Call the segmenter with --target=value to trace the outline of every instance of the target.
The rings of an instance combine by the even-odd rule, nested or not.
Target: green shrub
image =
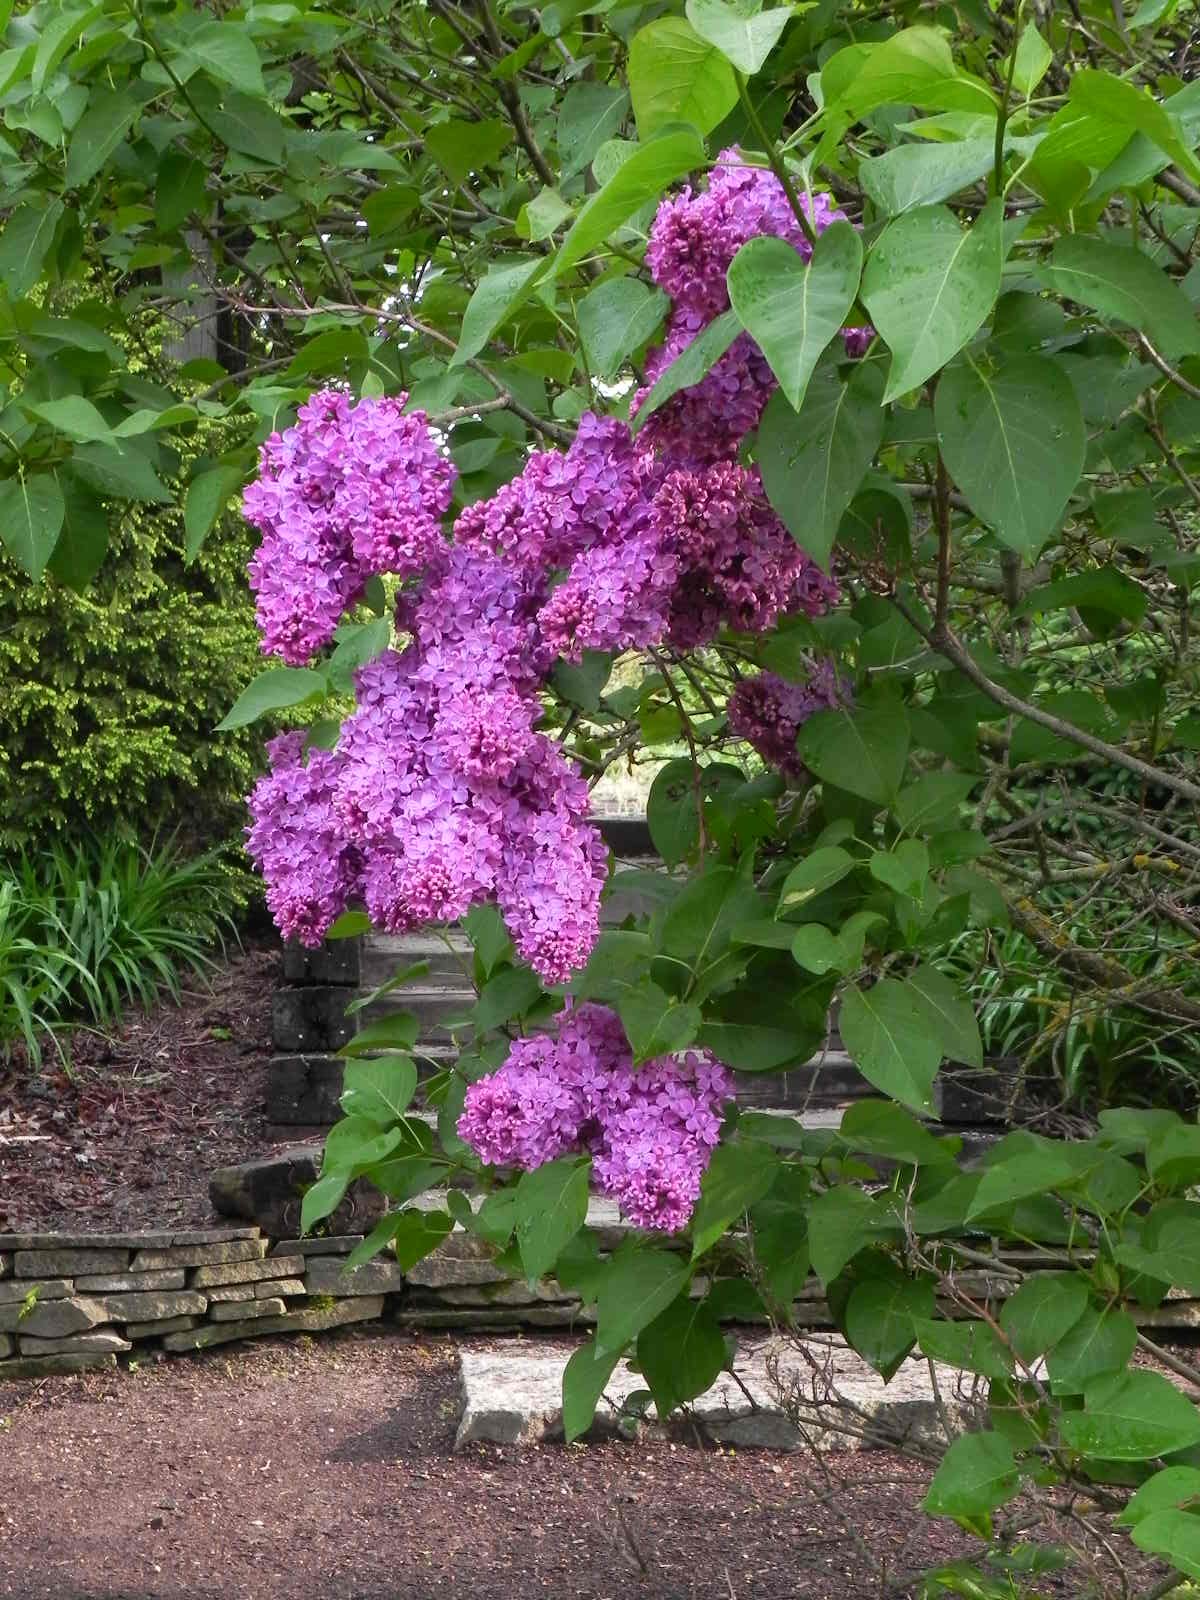
[[[0,699],[0,849],[36,845],[114,826],[133,827],[146,840],[162,822],[201,846],[230,836],[241,821],[240,808],[261,753],[261,733],[213,736],[212,731],[256,668],[258,656],[244,569],[253,535],[237,520],[209,539],[200,558],[188,567],[182,557],[182,515],[176,507],[124,507],[104,564],[86,593],[76,594],[49,575],[34,588],[0,558],[0,673],[7,691]]]
[[[231,926],[236,899],[233,876],[215,851],[189,860],[172,842],[145,848],[130,836],[116,835],[35,852],[18,852],[0,879],[0,1051],[20,1041],[33,1060],[41,1059],[41,1037],[76,1021],[114,1024],[129,1005],[149,1005],[163,990],[179,998],[181,972],[205,972]]]

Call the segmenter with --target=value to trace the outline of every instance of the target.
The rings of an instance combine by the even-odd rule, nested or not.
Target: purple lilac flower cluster
[[[769,234],[787,241],[807,262],[813,250],[778,179],[770,171],[749,165],[735,148],[721,153],[703,193],[687,188],[658,208],[645,257],[655,281],[673,300],[665,342],[647,362],[647,386],[635,396],[632,410],[636,413],[657,378],[715,318],[729,308],[726,274],[739,249],[752,238]],[[735,453],[744,435],[756,426],[775,384],[770,368],[748,335],[741,335],[698,385],[677,395],[647,420],[641,437],[667,459],[719,460]],[[816,235],[835,222],[847,220],[826,194],[805,194],[799,201]],[[863,356],[875,333],[872,328],[849,328],[842,331],[848,356]]]
[[[563,1012],[556,1036],[538,1035],[516,1041],[501,1069],[470,1086],[457,1131],[488,1164],[529,1169],[576,1150],[591,1153],[597,1187],[617,1200],[624,1214],[639,1228],[673,1233],[685,1225],[699,1196],[701,1178],[717,1141],[733,1082],[726,1068],[703,1051],[655,1059],[635,1067],[619,1018],[607,1007],[588,1003]]]
[[[769,671],[742,679],[728,700],[727,712],[730,729],[744,739],[769,763],[791,778],[800,778],[806,770],[797,753],[796,742],[798,730],[817,711],[832,709],[847,702],[848,686],[839,680],[832,663],[824,659],[813,664],[807,683],[793,683]]]
[[[267,441],[244,508],[265,536],[250,568],[265,650],[299,666],[329,642],[339,619],[377,573],[402,579],[395,620],[402,641],[356,674],[357,709],[343,725],[336,751],[305,750],[302,734],[287,734],[269,745],[271,767],[252,795],[249,840],[281,932],[316,945],[345,906],[360,899],[378,926],[397,932],[428,921],[454,921],[485,898],[500,905],[519,953],[547,983],[563,981],[585,964],[597,936],[607,853],[587,819],[587,787],[555,742],[538,730],[541,690],[556,658],[583,650],[708,643],[722,626],[762,632],[785,613],[819,614],[837,599],[837,584],[803,555],[767,503],[757,471],[736,460],[743,436],[756,425],[775,380],[757,347],[743,335],[702,382],[661,408],[636,440],[622,421],[584,416],[570,450],[533,453],[519,477],[458,516],[450,543],[442,535],[455,475],[421,413],[404,414],[404,399],[352,401],[334,390],[313,396],[290,430]],[[633,1066],[618,1018],[601,1006],[568,1012],[557,1038],[519,1041],[502,1071],[472,1087],[461,1131],[486,1160],[530,1167],[570,1148],[590,1150],[597,1180],[642,1226],[677,1229],[691,1212],[730,1086],[725,1069],[702,1054]],[[650,381],[727,305],[725,270],[742,242],[762,232],[786,238],[806,259],[811,251],[775,178],[726,151],[703,194],[686,193],[659,208],[647,260],[674,303],[665,344],[647,365]],[[794,760],[795,726],[820,687],[798,688],[764,676],[735,694],[730,719],[758,746]],[[808,209],[818,231],[839,216],[821,196]]]
[[[249,569],[264,653],[278,654],[290,665],[301,665],[329,641],[345,609],[360,599],[368,577],[385,572],[412,578],[422,572],[442,542],[440,520],[449,508],[454,476],[453,467],[438,450],[422,413],[402,410],[406,396],[353,402],[343,393],[324,390],[299,409],[297,426],[271,436],[261,448],[259,477],[244,492],[243,515],[265,535]]]

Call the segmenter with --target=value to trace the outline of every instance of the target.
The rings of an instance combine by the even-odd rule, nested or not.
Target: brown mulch
[[[189,977],[182,1004],[164,1003],[148,1013],[134,1013],[112,1034],[81,1028],[66,1041],[63,1062],[49,1049],[39,1071],[22,1061],[0,1062],[0,1231],[111,1231],[211,1224],[207,1177],[215,1167],[239,1161],[271,1149],[264,1114],[264,1077],[270,1046],[271,994],[277,980],[278,950],[261,943],[231,954],[208,983]]]
[[[879,1600],[881,1558],[893,1575],[950,1558],[964,1546],[964,1536],[918,1511],[926,1476],[913,1463],[881,1453],[834,1456],[823,1467],[808,1456],[714,1450],[660,1442],[516,1448],[474,1445],[456,1456],[451,1449],[459,1409],[452,1342],[373,1327],[315,1341],[270,1340],[112,1373],[0,1385],[0,1597],[28,1600],[514,1600],[541,1594],[584,1600],[708,1600]]]

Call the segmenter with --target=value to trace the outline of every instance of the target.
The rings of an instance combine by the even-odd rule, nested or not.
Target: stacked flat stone
[[[345,1271],[341,1260],[362,1236],[285,1242],[268,1253],[269,1242],[256,1227],[112,1234],[0,1234],[0,1379],[73,1373],[115,1365],[116,1356],[148,1341],[175,1353],[272,1333],[313,1332],[381,1316],[386,1292],[400,1288],[402,1277],[396,1263],[378,1262]]]

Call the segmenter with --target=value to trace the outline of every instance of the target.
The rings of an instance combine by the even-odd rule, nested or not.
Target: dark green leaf
[[[1094,309],[1104,316],[1145,332],[1164,355],[1169,357],[1200,352],[1200,324],[1184,293],[1148,256],[1124,242],[1072,233],[1056,242],[1050,261],[1039,270],[1043,282],[1056,293]]]
[[[649,979],[622,993],[617,1008],[636,1062],[684,1049],[694,1040],[701,1024],[702,1016],[698,1007],[675,1000]]]
[[[772,1188],[779,1166],[778,1158],[761,1144],[747,1143],[722,1143],[714,1152],[701,1183],[701,1194],[692,1217],[693,1261],[710,1248],[740,1216]]]
[[[324,674],[310,669],[277,667],[265,669],[242,693],[215,731],[226,732],[248,725],[270,711],[296,706],[327,691],[328,685]]]
[[[635,435],[652,414],[676,394],[697,384],[726,352],[743,329],[736,311],[730,310],[710,322],[661,373],[640,405],[630,424]]]
[[[664,317],[668,304],[667,296],[632,277],[619,277],[603,282],[589,292],[577,305],[578,327],[592,376],[608,379],[614,378],[627,358],[652,336]]]
[[[855,496],[882,440],[885,416],[880,404],[883,380],[878,362],[856,363],[844,383],[835,364],[823,365],[813,374],[798,414],[780,391],[769,402],[758,431],[756,453],[768,499],[802,549],[819,564],[826,567],[843,516]]]
[[[620,1357],[619,1348],[603,1355],[597,1352],[594,1336],[572,1354],[564,1370],[562,1387],[563,1401],[563,1425],[565,1441],[569,1444],[584,1434],[591,1425],[597,1405]]]
[[[516,1233],[523,1268],[529,1281],[537,1280],[553,1267],[562,1251],[586,1221],[591,1163],[588,1157],[568,1157],[546,1163],[522,1175],[516,1189]]]
[[[359,1117],[383,1127],[388,1127],[403,1117],[412,1099],[417,1083],[417,1069],[411,1057],[404,1055],[392,1055],[364,1060],[349,1060],[345,1066],[340,1104],[345,1115]]]
[[[127,134],[141,108],[128,89],[120,90],[100,88],[91,95],[87,110],[75,126],[68,146],[65,177],[68,188],[78,188],[85,184],[105,166]]]
[[[597,1351],[606,1354],[619,1351],[675,1299],[689,1281],[690,1269],[687,1262],[667,1251],[626,1244],[615,1253],[604,1268],[597,1295]]]
[[[787,241],[763,235],[744,244],[727,270],[730,302],[747,330],[759,344],[793,409],[799,410],[820,356],[842,328],[857,293],[862,267],[862,246],[859,233],[847,222],[836,222],[820,235],[808,265]]]
[[[1083,469],[1087,438],[1078,398],[1064,370],[1046,357],[1031,355],[1016,359],[990,375],[968,360],[944,374],[936,390],[935,415],[943,454],[951,474],[977,514],[1011,547],[1031,559],[1058,525]]]
[[[923,996],[904,980],[886,977],[867,991],[851,984],[843,995],[840,1026],[844,1042],[860,1071],[877,1089],[919,1112],[933,1114],[931,1087],[945,1052],[939,1042],[930,1036]]]
[[[54,473],[40,473],[0,480],[0,538],[10,555],[34,582],[39,582],[59,539],[65,516],[64,496]]]
[[[800,729],[797,744],[800,757],[818,778],[848,793],[883,806],[895,800],[905,770],[909,741],[909,734],[902,707],[879,707],[822,711],[809,718]]]
[[[704,1301],[680,1295],[639,1334],[637,1345],[638,1363],[652,1393],[659,1418],[665,1418],[677,1408],[708,1391],[728,1361],[728,1353],[719,1325]]]
[[[963,1435],[951,1444],[940,1464],[921,1506],[929,1514],[976,1520],[1012,1500],[1021,1486],[1011,1444],[996,1432]]]
[[[9,217],[0,236],[0,277],[13,300],[24,297],[38,280],[64,209],[63,201],[52,199],[44,203],[20,205]]]
[[[1144,1461],[1200,1443],[1200,1409],[1163,1376],[1155,1372],[1140,1370],[1102,1376],[1084,1386],[1084,1411],[1064,1414],[1060,1426],[1063,1439],[1069,1448],[1085,1456],[1112,1461]]]

